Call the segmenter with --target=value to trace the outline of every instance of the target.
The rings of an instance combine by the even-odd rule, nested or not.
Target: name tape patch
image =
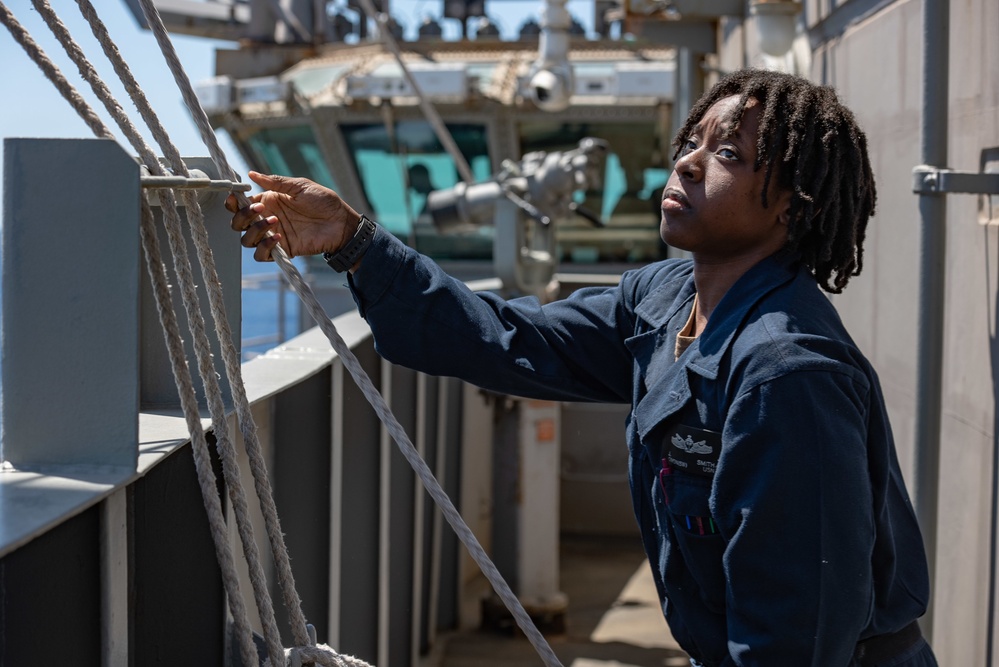
[[[714,475],[721,450],[721,433],[700,429],[680,424],[673,429],[666,435],[664,443],[665,457],[673,468],[697,475],[710,477]]]

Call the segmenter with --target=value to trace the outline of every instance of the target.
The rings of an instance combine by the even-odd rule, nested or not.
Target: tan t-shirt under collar
[[[697,307],[696,297],[688,319],[688,321],[677,335],[675,345],[675,358],[678,359],[683,353],[696,339],[694,333],[696,329],[696,320],[695,322]]]

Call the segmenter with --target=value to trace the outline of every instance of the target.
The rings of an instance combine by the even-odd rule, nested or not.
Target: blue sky
[[[6,30],[0,25],[0,60],[3,64],[5,87],[9,95],[0,114],[0,137],[47,137],[70,138],[93,137],[92,132]],[[194,156],[207,154],[151,33],[141,30],[122,0],[103,0],[94,4],[124,57],[182,154]],[[37,13],[29,0],[4,0],[5,4],[72,84],[82,94],[125,146],[124,138]],[[49,0],[54,8],[124,108],[130,111],[135,110],[73,0]],[[191,81],[197,82],[213,76],[214,50],[217,46],[230,47],[230,43],[174,35],[173,41]],[[245,172],[246,168],[229,141],[222,135],[223,145],[235,170]],[[140,128],[145,128],[137,114],[132,112],[133,122]],[[143,131],[147,143],[156,146],[148,132]]]
[[[5,29],[0,25],[0,64],[6,97],[0,111],[0,139],[19,137],[46,138],[87,138],[93,136],[90,130]],[[203,156],[207,154],[152,34],[140,28],[123,0],[92,0],[107,28],[183,156]],[[117,136],[129,155],[134,152],[77,71],[28,0],[1,0]],[[124,108],[130,112],[136,127],[145,128],[73,0],[48,0]],[[174,34],[172,40],[190,79],[196,84],[214,75],[214,53],[217,48],[235,48],[234,44]],[[526,18],[539,16],[542,0],[489,0],[487,11],[507,38],[514,36]],[[441,0],[390,0],[393,14],[407,30],[407,37],[412,38],[419,24],[426,15],[440,17]],[[569,0],[568,9],[584,26],[592,26],[593,0]],[[233,168],[245,178],[247,167],[223,131],[219,132],[221,143]],[[446,38],[455,38],[461,33],[457,21],[443,21]],[[253,263],[244,258],[244,266],[255,273],[273,269],[273,265]],[[248,331],[244,322],[244,335],[254,335],[270,332],[274,327]],[[148,144],[155,146],[147,130],[142,130]],[[3,199],[3,185],[0,177],[0,203]],[[3,159],[3,148],[0,140],[0,166]],[[3,223],[3,213],[0,205],[0,227]],[[343,6],[347,0],[337,0]]]
[[[0,137],[92,137],[91,131],[5,29],[0,25],[0,60],[7,97],[0,113]],[[140,28],[123,0],[100,0],[93,3],[136,77],[182,154],[186,156],[201,156],[207,154],[151,33]],[[5,4],[67,78],[98,112],[122,143],[126,142],[41,19],[29,0],[3,0]],[[73,0],[50,0],[60,17],[125,109],[131,111],[133,107]],[[190,79],[197,84],[214,74],[214,52],[216,48],[233,48],[234,44],[174,34],[173,42]],[[491,0],[486,10],[496,21],[505,37],[513,36],[527,17],[538,17],[543,3],[527,0]],[[411,36],[424,16],[440,16],[440,0],[394,0],[391,5],[393,13]],[[570,0],[567,8],[583,25],[592,26],[592,0]],[[232,166],[244,175],[247,167],[222,131],[219,138]],[[457,36],[460,27],[456,21],[443,21],[446,38]],[[138,128],[145,127],[133,112],[133,120]],[[143,132],[147,142],[155,146],[148,132]]]

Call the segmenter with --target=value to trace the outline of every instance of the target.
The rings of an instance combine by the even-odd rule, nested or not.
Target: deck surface
[[[651,574],[638,539],[632,538],[563,538],[560,561],[561,588],[569,600],[565,634],[546,636],[564,667],[689,667],[689,661],[670,635],[660,610]],[[440,636],[435,650],[424,662],[424,667],[518,667],[544,665],[531,644],[521,635],[515,636],[473,628]]]

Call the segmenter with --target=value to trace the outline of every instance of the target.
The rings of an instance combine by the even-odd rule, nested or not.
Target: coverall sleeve
[[[622,288],[589,288],[577,291],[568,299],[541,306],[535,297],[507,301],[491,293],[473,293],[461,282],[447,275],[436,263],[409,248],[381,230],[351,281],[351,286],[360,311],[372,329],[377,351],[390,362],[433,375],[454,376],[489,390],[540,399],[627,402],[631,399],[633,361],[623,343],[633,326]]]
[[[711,508],[729,541],[724,554],[729,657],[725,666],[793,665],[823,667],[849,664],[857,641],[873,611],[872,554],[875,532],[866,442],[869,386],[849,368],[843,371],[801,370],[757,385],[736,398],[730,410],[723,432],[723,458],[718,468]]]

